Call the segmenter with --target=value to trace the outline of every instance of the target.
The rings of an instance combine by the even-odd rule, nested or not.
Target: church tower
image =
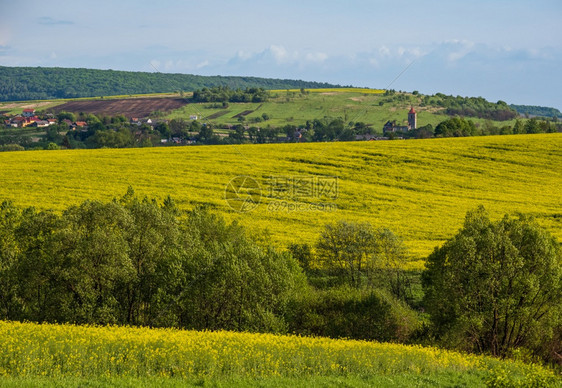
[[[417,114],[413,107],[412,106],[408,114],[408,125],[410,130],[416,129],[417,127]]]

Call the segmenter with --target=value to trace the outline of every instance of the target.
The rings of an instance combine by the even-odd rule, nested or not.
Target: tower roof
[[[412,106],[409,112],[409,114],[413,114],[416,113],[416,112]]]

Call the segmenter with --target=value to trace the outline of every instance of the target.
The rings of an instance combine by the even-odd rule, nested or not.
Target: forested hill
[[[562,114],[559,110],[555,108],[539,106],[521,105],[515,105],[511,104],[510,107],[516,110],[519,114],[544,117],[553,117],[562,118]]]
[[[8,67],[7,67],[0,66],[0,101],[30,100],[105,96],[182,91],[191,91],[205,87],[226,86],[233,88],[260,87],[266,89],[311,88],[329,88],[338,86],[332,84],[297,80],[275,79],[252,77],[226,76],[203,76],[187,74],[174,74],[87,69],[79,68]]]

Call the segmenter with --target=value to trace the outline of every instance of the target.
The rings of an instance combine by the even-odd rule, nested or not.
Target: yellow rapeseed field
[[[162,199],[170,194],[183,210],[202,204],[210,206],[230,220],[237,220],[257,233],[269,232],[269,240],[282,247],[294,242],[314,243],[325,224],[341,219],[372,223],[376,227],[388,227],[404,239],[411,252],[411,267],[420,268],[423,259],[434,247],[455,234],[462,224],[466,211],[483,204],[494,218],[518,212],[532,215],[561,241],[562,231],[562,134],[542,134],[421,140],[180,147],[153,148],[8,152],[0,153],[0,198],[13,201],[17,205],[59,210],[87,199],[109,200],[123,195],[131,185],[138,194]],[[259,199],[259,205],[246,207],[247,212],[238,212],[240,202],[225,201],[225,187],[236,176],[246,176],[252,179],[233,181],[243,188],[250,182],[254,182],[252,199]]]
[[[528,383],[555,381],[554,373],[535,365],[529,365],[516,361],[501,361],[487,357],[464,354],[426,347],[358,341],[248,333],[183,331],[171,329],[132,328],[111,326],[106,327],[21,323],[0,321],[0,376],[13,377],[45,376],[54,378],[68,376],[85,378],[116,377],[124,376],[141,377],[153,376],[191,378],[198,377],[214,379],[229,378],[307,377],[314,376],[348,376],[397,375],[403,373],[426,374],[437,372],[466,373],[477,373],[497,379],[507,376],[513,380]]]

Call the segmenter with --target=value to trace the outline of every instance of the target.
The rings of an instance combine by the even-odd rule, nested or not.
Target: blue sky
[[[395,0],[352,0],[342,1],[322,0],[253,0],[231,1],[213,0],[105,1],[68,1],[0,0],[0,66],[53,66],[184,73],[208,75],[240,75],[325,81],[339,84],[431,93],[441,92],[460,96],[482,96],[493,101],[501,99],[509,103],[552,106],[562,110],[562,77],[559,72],[562,62],[562,2],[558,0],[435,0],[417,1]],[[406,68],[403,74],[391,83]]]

